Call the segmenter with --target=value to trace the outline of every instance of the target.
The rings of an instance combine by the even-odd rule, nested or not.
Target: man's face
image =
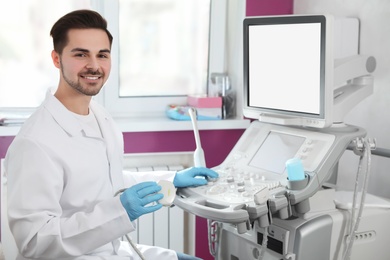
[[[107,35],[105,31],[98,29],[73,29],[68,32],[68,43],[63,50],[61,56],[54,52],[53,56],[53,60],[56,65],[61,71],[60,87],[64,87],[69,91],[76,91],[84,95],[91,96],[97,95],[108,78],[111,67],[110,43]]]

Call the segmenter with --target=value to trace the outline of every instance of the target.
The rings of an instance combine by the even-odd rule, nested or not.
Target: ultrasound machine
[[[209,241],[210,251],[215,259],[228,260],[333,260],[350,259],[355,260],[388,259],[390,235],[390,203],[386,200],[367,193],[367,184],[370,171],[371,150],[375,149],[375,140],[367,138],[363,128],[343,123],[343,117],[358,103],[373,92],[373,78],[371,74],[375,69],[376,62],[374,57],[357,54],[336,55],[341,41],[347,52],[357,48],[359,20],[350,18],[340,19],[327,15],[287,15],[245,18],[243,23],[244,45],[244,116],[253,120],[224,161],[213,169],[219,173],[219,178],[208,182],[205,186],[181,189],[177,193],[174,204],[187,211],[208,220]],[[338,190],[336,181],[338,161],[346,150],[352,150],[359,158],[359,170],[351,181],[356,183],[353,191]]]

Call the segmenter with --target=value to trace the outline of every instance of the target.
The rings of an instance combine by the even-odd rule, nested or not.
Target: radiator
[[[195,216],[184,211],[176,206],[171,207],[164,207],[159,211],[141,216],[137,221],[137,231],[129,234],[135,242],[142,244],[158,246],[193,255],[195,254]],[[168,153],[153,153],[131,154],[126,154],[124,158],[124,169],[133,172],[153,171],[164,170],[178,170],[193,166],[193,152],[172,152]]]

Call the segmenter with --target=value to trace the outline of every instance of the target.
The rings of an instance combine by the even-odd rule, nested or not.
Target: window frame
[[[111,74],[102,91],[95,98],[99,103],[103,104],[108,111],[115,117],[155,117],[164,116],[166,106],[170,104],[186,104],[186,96],[171,96],[149,97],[119,97],[119,43],[118,39],[119,31],[119,2],[110,0],[103,0],[102,4],[98,7],[98,11],[108,20],[108,28],[114,37],[111,53],[112,53],[112,61]],[[211,0],[210,33],[208,73],[225,71],[226,42],[227,0]],[[207,86],[202,86],[206,94]]]

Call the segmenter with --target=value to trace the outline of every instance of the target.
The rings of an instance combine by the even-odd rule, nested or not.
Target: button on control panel
[[[215,169],[219,174],[219,178],[214,180],[209,180],[208,185],[198,187],[193,189],[205,196],[221,202],[238,203],[254,202],[254,195],[261,190],[267,187],[271,194],[286,188],[280,181],[267,179],[267,177],[259,172],[249,172],[241,171],[232,167],[227,167],[222,169]]]

